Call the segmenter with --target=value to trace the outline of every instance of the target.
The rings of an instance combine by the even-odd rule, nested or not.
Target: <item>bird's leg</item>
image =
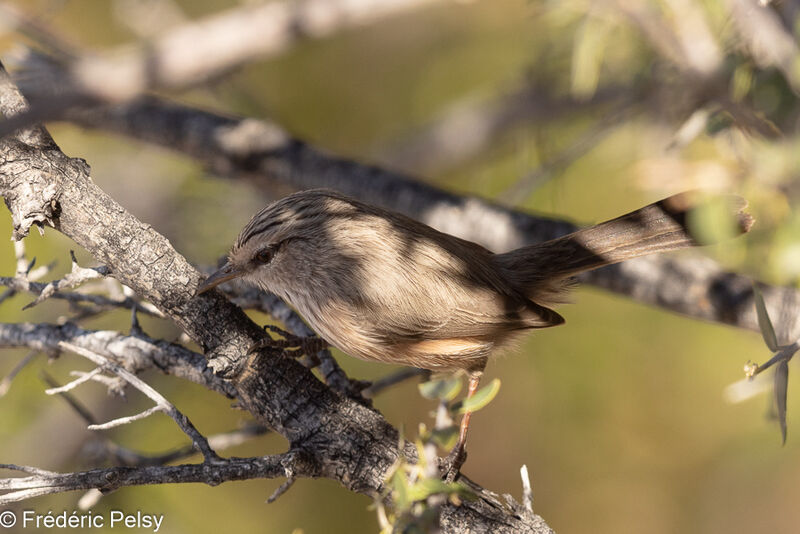
[[[450,482],[454,481],[458,474],[461,467],[466,460],[467,455],[466,450],[466,444],[467,434],[472,412],[466,411],[461,419],[459,437],[457,443],[446,459],[445,464],[445,472],[444,477],[445,481]],[[482,371],[470,374],[467,394],[466,399],[470,399],[477,390],[482,375]]]
[[[262,339],[253,344],[248,351],[248,355],[266,347],[286,349],[297,347],[296,351],[283,350],[285,354],[292,356],[297,356],[297,353],[304,354],[313,360],[315,358],[318,366],[319,362],[316,356],[319,351],[326,349],[329,345],[324,339],[314,336],[302,337],[304,336],[296,336],[273,325],[264,325],[263,329],[278,333],[284,340],[275,339],[267,335]]]

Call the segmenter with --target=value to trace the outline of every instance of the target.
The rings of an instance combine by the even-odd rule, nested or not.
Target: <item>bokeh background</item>
[[[336,154],[409,172],[450,191],[495,199],[519,208],[593,224],[672,193],[698,186],[739,192],[750,200],[760,224],[749,238],[691,254],[709,254],[730,268],[776,284],[797,284],[800,218],[792,209],[797,193],[797,80],[796,1],[754,2],[485,0],[472,2],[437,2],[322,39],[297,43],[279,57],[240,68],[210,85],[171,97],[215,111],[275,120],[296,136]],[[527,336],[515,351],[492,362],[486,373],[503,381],[499,396],[473,419],[466,474],[496,492],[521,495],[520,466],[526,463],[533,479],[534,508],[558,533],[797,532],[800,516],[800,440],[796,431],[798,407],[790,375],[788,439],[784,447],[766,395],[735,405],[723,400],[725,386],[742,378],[745,361],[763,362],[770,356],[758,333],[687,319],[584,286],[560,310],[568,324]],[[66,154],[87,159],[95,181],[129,210],[167,236],[178,250],[197,265],[216,263],[244,223],[273,193],[207,174],[199,164],[165,149],[63,124],[51,124],[51,132]],[[273,505],[264,502],[281,481],[125,488],[103,498],[95,508],[165,514],[163,533],[224,531],[331,533],[378,532],[378,525],[368,497],[352,494],[329,480],[301,480]],[[0,461],[66,471],[96,466],[96,436],[63,400],[44,395],[43,372],[64,383],[73,369],[90,369],[82,359],[68,355],[49,362],[42,354],[22,371],[0,402]],[[139,40],[177,24],[243,4],[217,1],[20,0],[15,4],[79,48],[98,50]],[[143,377],[180,408],[205,435],[235,428],[248,420],[226,400],[195,385],[150,372]],[[117,443],[144,452],[163,452],[186,443],[170,419],[158,416],[108,432]],[[434,408],[409,381],[375,399],[388,420],[412,436]],[[57,261],[53,277],[68,271],[71,248],[85,266],[94,260],[54,230],[26,238],[28,252],[41,265]],[[101,420],[139,412],[150,403],[133,392],[126,401],[109,396],[102,386],[88,383],[75,394]],[[69,315],[67,306],[54,300],[22,312],[31,296],[19,295],[0,304],[0,322],[56,322]],[[351,377],[373,379],[391,372],[392,368],[335,354]],[[241,456],[283,451],[283,438],[270,434],[224,453]],[[74,510],[79,493],[22,502],[12,509]],[[128,330],[130,313],[120,311],[86,322],[85,327]],[[762,10],[781,24],[784,34],[745,30],[748,21],[761,20],[746,10]],[[150,336],[176,339],[180,333],[169,322],[142,317],[143,328]],[[12,275],[15,267],[12,243],[0,244],[0,275]],[[9,51],[31,40],[8,27],[0,39],[0,50]],[[1,350],[0,377],[8,373],[27,351]],[[1,208],[0,236],[11,236],[10,214]]]

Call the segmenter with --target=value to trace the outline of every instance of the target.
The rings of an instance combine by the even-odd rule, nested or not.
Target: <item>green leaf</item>
[[[786,414],[787,404],[788,374],[788,360],[786,358],[776,365],[775,376],[775,394],[777,410],[777,414],[780,426],[782,438],[782,443],[785,444],[787,432]]]
[[[758,323],[764,340],[768,348],[773,352],[778,351],[779,347],[776,335],[771,321],[768,315],[763,297],[757,285],[754,285],[754,298],[757,314]]]
[[[749,64],[740,64],[735,69],[731,81],[731,97],[734,102],[740,102],[749,94],[753,84],[753,71]]]
[[[583,23],[575,33],[571,67],[571,94],[580,99],[588,99],[596,92],[598,85],[607,42],[613,38],[612,26],[604,18],[587,16]]]
[[[456,444],[459,433],[459,427],[456,425],[452,425],[447,427],[439,429],[434,429],[431,433],[431,440],[439,447],[446,450],[451,450]]]
[[[426,478],[420,480],[409,488],[408,496],[411,501],[421,501],[427,499],[429,496],[437,494],[446,494],[461,493],[463,490],[463,486],[457,482],[451,483],[446,483],[442,480],[438,478]]]
[[[731,205],[732,197],[723,195],[717,195],[699,199],[696,204],[687,214],[687,222],[692,236],[698,243],[706,245],[724,242],[740,235],[739,222]]]
[[[712,114],[706,124],[706,131],[708,135],[713,136],[719,133],[730,129],[736,123],[730,113],[726,111],[721,111]]]
[[[461,379],[458,377],[450,377],[452,378],[432,380],[419,384],[418,387],[421,395],[426,398],[435,400],[436,399],[451,401],[457,396],[461,389]]]
[[[456,404],[453,408],[457,413],[462,414],[469,412],[475,412],[481,409],[490,403],[498,393],[501,383],[499,379],[495,378],[486,386],[477,391],[473,396],[462,401]]]
[[[408,482],[403,469],[398,469],[392,477],[391,484],[393,489],[392,496],[394,500],[395,508],[398,510],[406,510],[410,505],[411,501],[409,493],[411,488],[409,488]]]

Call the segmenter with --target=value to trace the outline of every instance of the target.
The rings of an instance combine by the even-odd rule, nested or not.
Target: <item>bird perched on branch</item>
[[[302,191],[277,201],[258,212],[242,230],[228,256],[228,262],[199,286],[198,294],[237,277],[277,295],[294,307],[320,336],[344,352],[361,359],[418,367],[435,371],[465,371],[469,377],[468,398],[475,392],[489,356],[524,331],[563,324],[564,319],[550,307],[562,302],[571,277],[582,272],[640,256],[696,245],[686,227],[686,214],[692,207],[690,194],[675,195],[615,219],[548,241],[497,255],[475,243],[446,234],[403,215],[327,190]],[[462,417],[459,439],[449,458],[449,473],[456,473],[465,460],[465,444],[470,412]],[[741,233],[749,231],[752,218],[742,211],[747,203],[736,196],[725,199]]]

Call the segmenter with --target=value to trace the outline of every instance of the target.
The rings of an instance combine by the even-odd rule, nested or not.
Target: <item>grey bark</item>
[[[183,153],[204,163],[216,174],[246,180],[265,195],[319,187],[331,188],[363,200],[405,213],[438,229],[479,243],[498,253],[561,236],[577,229],[576,224],[507,208],[478,198],[453,194],[402,174],[334,156],[292,137],[276,124],[252,119],[232,118],[172,103],[156,98],[145,98],[125,105],[68,111],[69,120],[81,125],[111,131]],[[758,331],[751,278],[722,270],[714,261],[697,256],[648,256],[581,275],[582,281],[636,300],[696,318]],[[800,292],[792,288],[761,286],[768,309],[789,310],[781,327],[792,338],[800,334]]]
[[[102,355],[135,373],[145,369],[156,368],[167,374],[193,382],[231,398],[235,398],[236,392],[232,385],[213,373],[206,365],[206,360],[202,355],[187,349],[183,346],[151,338],[141,333],[126,335],[113,331],[97,331],[84,329],[71,323],[60,325],[23,323],[13,324],[0,324],[0,348],[13,348],[26,347],[51,354],[57,352],[59,342],[68,342]]]
[[[293,476],[322,476],[332,478],[353,491],[377,496],[383,488],[385,474],[401,453],[397,448],[398,433],[378,412],[333,392],[293,359],[260,354],[243,357],[249,347],[264,334],[240,309],[216,292],[195,298],[194,292],[201,275],[157,232],[131,215],[92,182],[86,162],[65,156],[42,127],[25,129],[0,143],[0,191],[12,214],[15,238],[24,237],[33,224],[52,226],[72,239],[110,269],[113,276],[148,300],[183,329],[203,349],[213,367],[229,378],[243,407],[264,424],[285,436],[291,444],[289,454],[302,460]],[[478,489],[479,499],[458,506],[446,505],[442,515],[443,532],[479,531],[484,532],[551,532],[539,517],[515,513],[513,508],[490,505],[491,493]],[[0,109],[6,117],[22,111],[26,104],[6,75],[0,79]],[[410,443],[402,452],[413,461],[416,453]]]

